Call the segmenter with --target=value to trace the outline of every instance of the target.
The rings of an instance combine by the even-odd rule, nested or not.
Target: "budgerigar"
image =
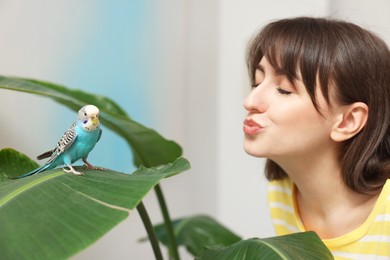
[[[101,137],[102,131],[99,125],[99,109],[93,105],[86,105],[79,110],[78,114],[78,118],[63,135],[55,148],[38,156],[39,160],[50,157],[46,164],[30,172],[17,177],[15,178],[21,178],[42,172],[46,170],[54,169],[59,166],[64,166],[63,171],[68,173],[72,173],[76,175],[82,175],[82,173],[75,170],[71,165],[81,158],[88,168],[95,169],[100,169],[93,166],[87,161],[88,154],[89,154]]]

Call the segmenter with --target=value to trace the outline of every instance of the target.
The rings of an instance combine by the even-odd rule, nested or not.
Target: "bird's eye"
[[[87,113],[85,111],[84,116],[87,116]]]
[[[88,120],[86,120],[82,122],[84,123],[82,124],[86,124],[88,121]]]

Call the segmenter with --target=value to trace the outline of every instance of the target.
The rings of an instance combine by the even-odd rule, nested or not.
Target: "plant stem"
[[[163,258],[161,250],[159,245],[159,241],[156,235],[152,224],[143,202],[142,201],[138,204],[137,209],[139,214],[143,222],[144,226],[146,230],[153,249],[156,260],[163,260]]]
[[[180,260],[179,254],[178,253],[176,240],[174,232],[173,227],[167,206],[165,202],[164,196],[161,189],[159,184],[157,184],[154,189],[156,193],[160,207],[164,220],[165,227],[167,231],[168,245],[168,250],[170,258],[176,260]]]

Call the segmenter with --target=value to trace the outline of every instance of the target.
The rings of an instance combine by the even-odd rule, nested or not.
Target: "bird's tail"
[[[22,175],[17,176],[13,177],[10,178],[13,179],[19,179],[29,176],[42,172],[46,170],[52,169],[50,168],[51,164],[46,164],[44,165],[43,165],[29,172]]]

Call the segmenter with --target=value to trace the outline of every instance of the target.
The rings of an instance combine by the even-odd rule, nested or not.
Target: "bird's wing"
[[[100,139],[102,134],[102,130],[100,127],[99,131],[99,135],[97,141],[98,143]]]
[[[66,131],[58,142],[56,148],[50,151],[46,152],[42,154],[37,157],[38,159],[42,159],[50,157],[49,161],[46,163],[49,163],[56,159],[57,157],[63,153],[73,144],[77,137],[77,134],[74,128],[76,127],[77,122],[78,121],[74,122],[70,128]]]

